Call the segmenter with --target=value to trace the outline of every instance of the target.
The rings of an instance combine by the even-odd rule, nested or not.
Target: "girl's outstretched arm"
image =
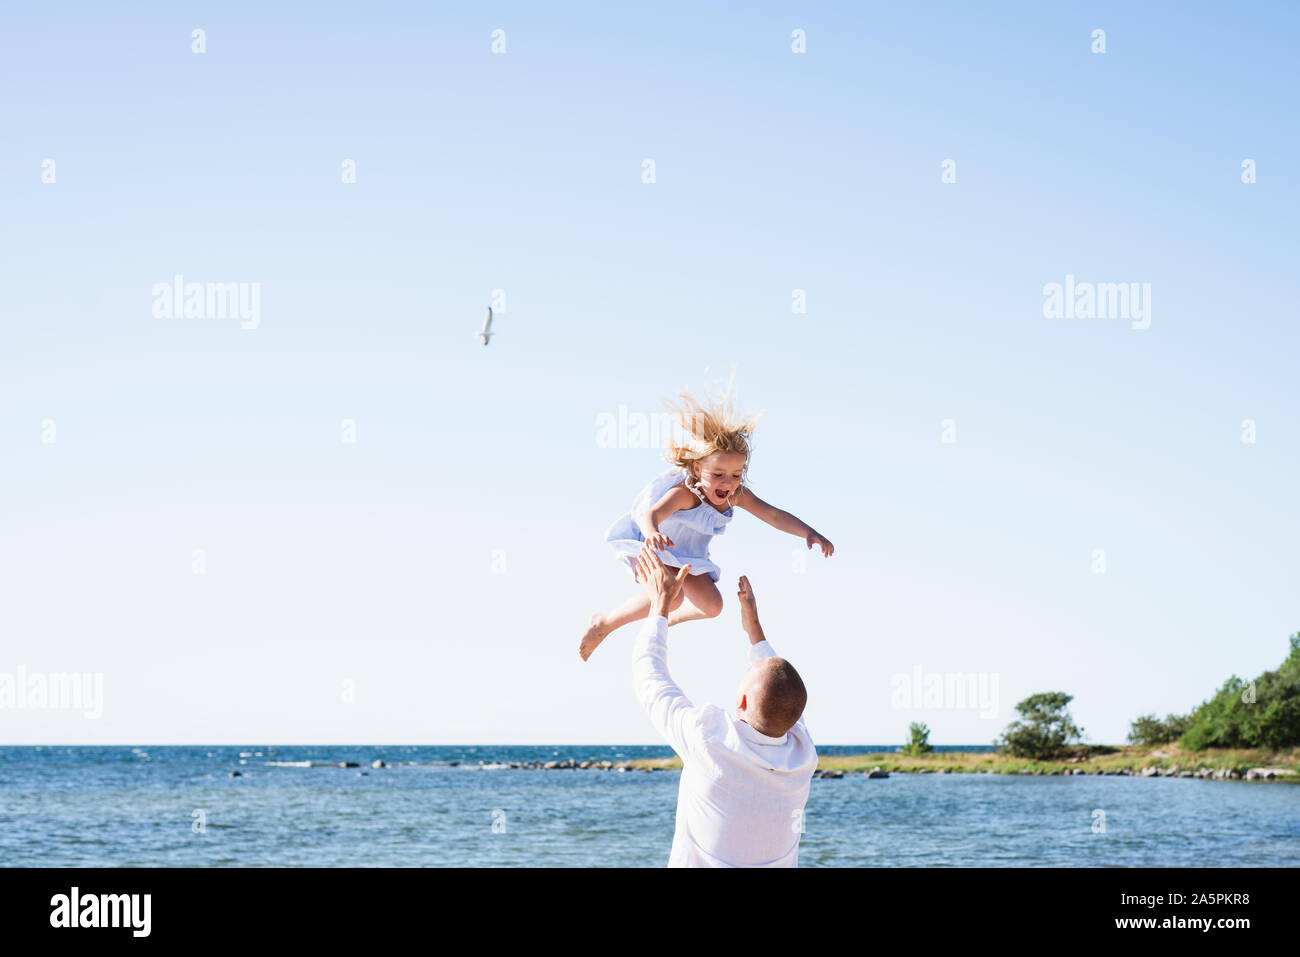
[[[659,524],[667,517],[675,512],[692,507],[699,502],[688,489],[679,485],[669,490],[650,511],[637,518],[637,522],[647,543],[655,550],[671,547],[675,544],[659,531]]]
[[[829,557],[835,552],[833,544],[810,526],[795,516],[764,501],[746,487],[734,500],[736,505],[747,510],[766,523],[784,532],[804,538],[808,548],[820,546],[824,556]]]

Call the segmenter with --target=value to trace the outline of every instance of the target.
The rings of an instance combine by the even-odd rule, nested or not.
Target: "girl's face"
[[[704,490],[710,501],[718,505],[723,505],[732,494],[741,486],[746,457],[739,453],[725,453],[717,452],[698,462],[694,466],[700,487]]]

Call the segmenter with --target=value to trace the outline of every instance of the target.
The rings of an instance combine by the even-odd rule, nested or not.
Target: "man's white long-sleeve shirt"
[[[652,721],[683,761],[674,834],[669,867],[711,866],[720,867],[796,866],[803,815],[817,761],[816,751],[802,718],[785,734],[777,738],[760,733],[727,711],[712,705],[695,708],[669,675],[667,660],[667,618],[647,619],[637,638],[634,650],[634,677],[638,699]],[[766,640],[749,646],[750,664],[776,654]]]

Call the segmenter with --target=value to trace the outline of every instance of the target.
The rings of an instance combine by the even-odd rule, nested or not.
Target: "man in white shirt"
[[[672,679],[667,668],[667,614],[678,604],[689,566],[674,576],[648,545],[638,556],[639,577],[651,599],[650,612],[634,646],[634,674],[637,696],[654,724],[682,759],[675,834],[668,866],[795,867],[810,782],[817,765],[817,752],[801,717],[808,697],[802,681],[790,663],[776,656],[759,625],[754,597],[746,577],[740,577],[739,591],[742,625],[750,640],[750,667],[743,677],[732,714],[712,704],[695,708]]]

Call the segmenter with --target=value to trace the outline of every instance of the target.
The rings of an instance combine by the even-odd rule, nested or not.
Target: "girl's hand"
[[[806,538],[807,547],[811,549],[816,545],[821,547],[824,557],[830,557],[834,552],[834,546],[830,541],[813,530]]]
[[[656,531],[646,537],[646,544],[651,548],[657,551],[672,547],[673,543],[664,533]]]

